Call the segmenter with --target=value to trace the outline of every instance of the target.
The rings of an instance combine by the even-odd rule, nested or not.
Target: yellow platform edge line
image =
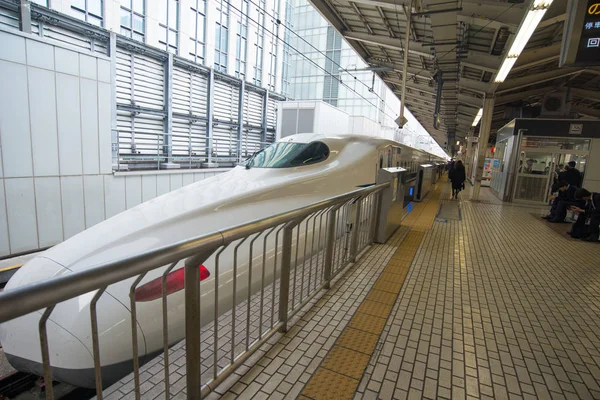
[[[417,204],[403,221],[403,225],[411,229],[404,237],[398,247],[361,303],[353,316],[297,398],[318,400],[332,398],[341,399],[352,399],[371,358],[364,352],[356,351],[360,348],[368,349],[371,353],[386,325],[370,326],[368,330],[363,330],[359,321],[367,318],[388,319],[393,309],[410,268],[425,235],[425,231],[432,227],[439,208],[439,201],[443,179],[426,202]],[[394,285],[396,290],[384,292],[386,296],[393,296],[394,300],[392,304],[374,301],[371,294],[384,284]],[[364,306],[372,306],[379,303],[382,313],[374,316]],[[398,258],[402,258],[402,262],[405,266],[399,275],[397,271],[399,262]],[[373,345],[373,340],[376,335],[377,340]],[[337,365],[341,362],[349,365]],[[350,340],[352,347],[347,347]]]
[[[0,267],[0,272],[3,272],[18,268],[22,267],[25,264],[17,264],[12,266],[1,268]]]

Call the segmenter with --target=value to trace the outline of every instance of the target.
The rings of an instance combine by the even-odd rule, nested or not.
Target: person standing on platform
[[[581,187],[581,174],[579,170],[575,168],[576,166],[576,162],[571,160],[568,164],[568,168],[566,168],[564,176],[564,180],[566,180],[569,184],[579,188]]]
[[[592,193],[587,190],[582,188],[577,190],[574,197],[579,200],[585,201],[585,205],[582,207],[572,206],[571,209],[579,213],[577,221],[573,225],[573,227],[570,233],[573,238],[580,238],[586,241],[595,242],[599,242],[600,230],[600,193]]]
[[[464,183],[466,179],[466,172],[462,161],[458,160],[455,164],[453,169],[449,173],[449,177],[452,182],[452,198],[457,199],[459,193],[464,187]]]

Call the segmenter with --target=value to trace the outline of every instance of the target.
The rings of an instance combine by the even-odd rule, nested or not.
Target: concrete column
[[[467,150],[465,158],[465,169],[467,174],[467,178],[472,184],[472,172],[473,156],[472,152],[473,148],[473,142],[467,138]]]
[[[245,81],[242,79],[239,90],[238,116],[237,144],[237,161],[240,162],[242,161],[242,147],[243,133],[244,111],[244,99],[245,85]]]
[[[483,103],[483,113],[481,123],[481,127],[479,135],[478,146],[477,165],[475,165],[476,171],[473,192],[471,200],[478,201],[482,179],[483,172],[483,168],[491,126],[491,125],[495,103],[495,99],[492,94],[486,94]]]
[[[31,5],[29,0],[20,0],[19,7],[19,22],[20,30],[25,33],[31,33]]]

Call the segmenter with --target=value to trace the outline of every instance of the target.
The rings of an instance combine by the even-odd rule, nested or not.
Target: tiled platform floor
[[[600,245],[567,240],[538,218],[539,211],[528,207],[501,204],[487,189],[482,189],[482,203],[469,202],[469,191],[461,193],[461,219],[435,223],[425,236],[354,398],[553,398],[600,398]],[[268,352],[246,371],[239,371],[239,380],[234,376],[210,397],[237,398],[295,398],[334,343],[394,250],[405,234],[403,228],[388,244],[374,246],[370,253],[343,279]]]
[[[569,240],[539,218],[541,211],[530,207],[503,204],[484,187],[481,202],[469,202],[470,190],[463,192],[459,201],[461,220],[435,221],[426,231],[402,288],[355,394],[354,398],[448,398],[543,398],[600,398],[600,245]],[[329,352],[408,232],[404,226],[384,245],[376,245],[305,314],[300,316],[288,333],[273,338],[208,397],[226,399],[297,398]],[[443,188],[441,203],[450,202],[447,183]]]

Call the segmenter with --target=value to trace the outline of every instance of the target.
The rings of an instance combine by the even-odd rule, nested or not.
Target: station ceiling
[[[494,78],[530,5],[531,0],[413,0],[348,0],[309,0],[357,52],[367,64],[373,67],[389,67],[376,73],[400,98],[404,66],[404,47],[408,14],[411,19],[409,37],[406,94],[406,106],[441,146],[477,132],[472,123],[483,102],[484,93],[495,93],[496,100],[491,135],[493,139],[496,130],[515,117],[515,110],[534,110],[548,93],[568,90],[571,100],[570,112],[582,117],[600,118],[600,68],[580,68],[558,67],[567,0],[554,0],[503,84],[494,84]],[[441,102],[439,124],[434,128],[434,110],[436,98],[436,82],[434,77],[441,70],[444,81]]]

